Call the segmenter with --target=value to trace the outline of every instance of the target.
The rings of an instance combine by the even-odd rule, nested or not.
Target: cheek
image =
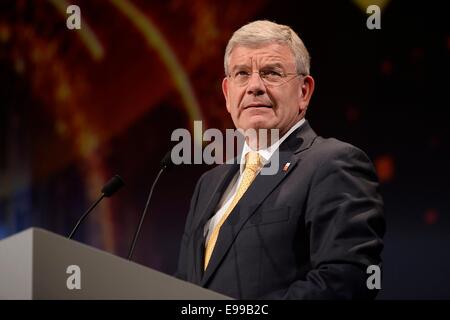
[[[236,93],[235,93],[231,95],[230,94],[228,102],[228,106],[230,109],[230,113],[233,114],[237,114],[239,109],[240,101],[241,103],[240,95],[239,95]]]
[[[282,117],[291,117],[295,115],[299,112],[297,94],[297,92],[291,92],[290,94],[282,95],[281,95],[277,101],[279,104],[278,103],[279,108],[277,113]]]

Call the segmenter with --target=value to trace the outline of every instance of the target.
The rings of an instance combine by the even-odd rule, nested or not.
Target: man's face
[[[251,74],[248,81],[245,85],[239,84],[231,77],[227,77],[223,80],[222,87],[226,102],[227,109],[231,116],[236,128],[246,130],[250,128],[256,129],[273,129],[278,128],[280,137],[304,116],[314,87],[314,80],[309,76],[295,76],[296,66],[293,53],[286,45],[273,43],[256,48],[238,46],[233,49],[230,55],[228,68],[230,76],[241,72]],[[257,72],[274,70],[288,76],[284,77],[281,85],[266,85]]]

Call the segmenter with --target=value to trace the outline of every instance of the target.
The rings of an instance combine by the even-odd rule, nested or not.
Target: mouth
[[[252,103],[248,105],[243,108],[245,110],[251,108],[269,108],[269,109],[273,108],[272,105],[259,103]]]

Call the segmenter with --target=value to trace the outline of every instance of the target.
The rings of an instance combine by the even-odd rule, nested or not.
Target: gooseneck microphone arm
[[[171,150],[169,150],[164,157],[161,162],[161,168],[158,173],[151,187],[150,191],[148,195],[146,204],[144,209],[141,215],[140,221],[134,235],[132,243],[130,248],[129,251],[127,259],[131,261],[136,243],[140,233],[141,228],[145,218],[150,203],[154,188],[155,188],[157,182],[163,171],[173,165],[173,163],[171,160]]]
[[[141,216],[139,224],[135,232],[132,243],[128,255],[128,260],[131,260],[138,237],[148,209],[152,195],[155,186],[160,176],[165,169],[165,167],[164,167],[159,170],[159,171],[151,187],[147,200],[144,210]]]
[[[87,216],[98,204],[105,196],[103,193],[90,208],[82,215],[68,237],[68,239],[72,239],[72,238],[78,229],[81,224]]]
[[[109,197],[115,193],[117,191],[123,186],[124,186],[124,183],[122,179],[119,175],[116,175],[108,181],[103,187],[101,191],[102,193],[101,195],[96,201],[80,218],[77,222],[75,226],[68,237],[68,239],[72,239],[74,235],[78,229],[81,224],[88,215],[99,203],[105,197]]]

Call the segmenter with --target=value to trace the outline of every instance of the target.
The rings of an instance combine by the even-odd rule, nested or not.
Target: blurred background
[[[0,5],[0,240],[33,225],[67,236],[76,221],[97,197],[103,184],[116,173],[123,177],[127,185],[110,199],[105,199],[80,228],[75,239],[125,258],[151,184],[159,168],[159,162],[171,144],[171,132],[178,128],[192,129],[194,120],[203,120],[203,128],[233,128],[222,98],[223,54],[227,41],[237,28],[255,19],[266,19],[291,26],[302,38],[312,57],[312,74],[316,81],[316,89],[306,118],[319,135],[341,139],[362,148],[373,160],[380,178],[387,222],[385,241],[383,283],[379,299],[450,299],[450,218],[448,94],[450,39],[447,13],[442,7],[444,2],[415,4],[404,1],[237,1],[176,0],[162,1],[127,0],[43,1],[1,0]],[[155,192],[135,253],[136,262],[169,274],[175,271],[179,245],[191,195],[200,174],[211,167],[204,165],[177,166],[162,176]],[[381,30],[368,30],[366,7],[372,3],[381,7]],[[72,3],[81,8],[81,30],[68,30],[66,9]]]

